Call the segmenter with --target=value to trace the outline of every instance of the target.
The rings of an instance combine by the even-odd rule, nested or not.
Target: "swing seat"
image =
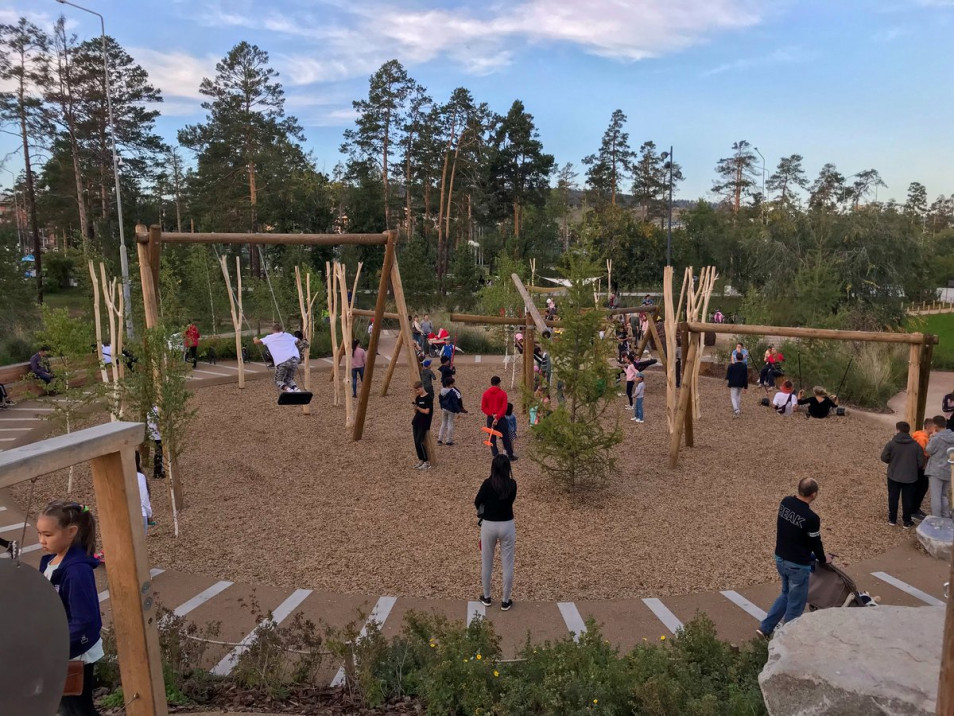
[[[311,402],[313,395],[311,392],[301,391],[281,392],[278,397],[278,405],[305,405]]]

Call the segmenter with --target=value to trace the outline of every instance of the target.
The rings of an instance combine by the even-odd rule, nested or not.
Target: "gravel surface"
[[[344,408],[333,408],[327,374],[316,374],[312,416],[302,416],[300,408],[276,406],[272,381],[254,380],[241,392],[235,384],[201,388],[197,395],[198,414],[181,465],[188,503],[180,518],[181,537],[173,539],[167,482],[149,479],[158,526],[148,536],[151,559],[159,566],[234,580],[343,592],[474,599],[480,590],[474,495],[489,471],[490,451],[482,443],[479,395],[502,365],[461,365],[457,379],[470,415],[458,417],[456,445],[438,448],[439,464],[428,472],[415,471],[406,367],[399,367],[387,398],[373,394],[363,441],[354,444],[344,426]],[[816,476],[822,487],[815,507],[821,515],[824,545],[847,563],[874,556],[914,536],[885,524],[884,469],[878,455],[894,430],[858,412],[824,421],[781,417],[758,405],[759,392],[748,392],[742,418],[733,420],[724,381],[700,377],[704,414],[695,427],[695,448],[682,450],[679,468],[668,470],[663,372],[647,372],[646,424],[632,423],[620,397],[618,415],[626,437],[617,450],[620,470],[604,493],[568,496],[556,490],[526,454],[528,430],[520,417],[515,475],[518,481],[515,598],[541,600],[634,597],[742,587],[775,579],[773,553],[777,502],[804,476]],[[65,493],[65,472],[40,479],[35,503]],[[93,502],[88,467],[77,468],[76,498]],[[15,493],[24,502],[28,486],[20,485]]]

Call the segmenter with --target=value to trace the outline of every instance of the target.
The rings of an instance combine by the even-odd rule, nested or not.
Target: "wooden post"
[[[334,385],[334,396],[333,405],[338,407],[341,403],[340,398],[339,364],[340,356],[337,334],[338,293],[335,289],[337,278],[337,273],[330,263],[326,261],[327,297],[328,301],[329,323],[333,361],[330,379]]]
[[[343,264],[335,263],[334,267],[341,299],[341,317],[342,347],[345,359],[345,397],[346,427],[353,427],[353,414],[352,355],[351,345],[353,338],[353,331],[347,285],[346,268]]]
[[[353,440],[358,441],[362,438],[376,357],[387,296],[388,282],[395,256],[395,249],[396,231],[390,229],[387,233],[387,240],[375,308],[375,317],[369,342],[367,362],[365,370],[365,377],[362,383],[353,432]]]
[[[93,293],[96,348],[97,355],[100,366],[101,377],[104,384],[109,381],[107,371],[104,362],[101,319],[100,306],[99,281],[96,275],[93,260],[88,260],[88,269],[90,274]]]
[[[939,676],[936,706],[936,715],[941,716],[954,716],[954,598],[948,598],[947,602],[942,644],[941,666]],[[954,586],[954,561],[952,561],[949,583],[949,588]]]
[[[219,256],[220,266],[226,283],[230,307],[231,318],[235,335],[235,341],[237,356],[238,382],[240,390],[245,388],[244,364],[242,357],[241,333],[242,317],[241,290],[241,271],[240,258],[236,256],[236,264],[238,287],[238,298],[234,297],[226,256]]]
[[[917,423],[918,405],[920,389],[920,383],[921,357],[923,348],[923,344],[911,344],[909,351],[909,358],[905,420],[912,426],[912,430],[917,429]]]
[[[382,386],[380,394],[382,398],[386,396],[397,364],[401,353],[403,342],[399,337],[395,343]]]
[[[120,451],[96,457],[91,460],[93,485],[97,500],[100,533],[104,551],[110,556],[107,576],[112,607],[112,624],[120,657],[120,672],[127,715],[132,716],[164,716],[167,712],[156,624],[156,609],[151,592],[148,555],[145,546],[133,448],[125,447]]]
[[[306,274],[304,291],[302,284],[300,266],[295,266],[296,281],[302,325],[301,329],[304,337],[308,344],[304,351],[303,363],[304,383],[305,391],[311,392],[310,345],[313,339],[314,332],[313,319],[313,305],[318,295],[312,296],[310,281],[310,271]],[[304,404],[302,408],[303,415],[310,415],[310,404]]]
[[[337,337],[334,342],[337,347],[333,349],[334,354],[332,360],[335,362],[329,378],[329,383],[337,380],[336,375],[341,361],[344,356],[344,344],[337,344]],[[337,306],[337,298],[335,301],[335,306]],[[335,403],[337,406],[338,402]]]
[[[675,468],[678,463],[678,455],[683,432],[686,425],[686,414],[688,410],[691,394],[691,390],[686,390],[685,385],[679,396],[678,407],[670,439],[670,449],[669,468]],[[687,359],[686,361],[688,365],[693,365],[696,359],[697,349],[697,345],[696,341],[692,341],[689,347]],[[674,364],[671,360],[670,365]]]
[[[920,377],[915,422],[911,423],[911,427],[912,431],[920,429],[926,416],[926,404],[929,386],[930,375],[933,359],[934,344],[931,342],[930,337],[926,336],[926,341],[921,353],[921,361],[919,371]]]
[[[526,415],[529,411],[529,395],[533,390],[533,353],[535,341],[534,329],[530,314],[526,313],[526,324],[524,330],[522,377],[521,394],[521,400],[522,410]]]
[[[675,358],[676,350],[675,332],[676,328],[676,313],[678,309],[673,303],[673,270],[671,266],[667,266],[664,271],[664,290],[666,349],[666,386],[667,426],[672,436],[678,433],[682,428],[675,423],[676,401],[676,385],[675,374],[676,362]],[[658,335],[653,336],[658,342]]]
[[[143,298],[145,320],[147,329],[158,325],[159,319],[156,290],[150,255],[149,244],[154,240],[158,240],[161,233],[157,227],[151,227],[147,234],[145,225],[137,225],[136,231],[137,239],[137,250],[140,266],[140,275]]]
[[[524,302],[526,308],[533,320],[534,325],[541,334],[545,333],[547,329],[546,323],[533,302],[532,298],[526,288],[517,274],[513,273],[511,277]]]
[[[684,429],[686,447],[694,447],[693,414],[693,408],[696,397],[697,388],[691,378],[701,361],[703,343],[701,334],[691,334],[687,333],[685,346],[691,343],[692,347],[696,349],[694,360],[683,368],[682,390],[690,392],[689,403],[690,407],[686,412]]]
[[[651,319],[648,323],[649,329],[649,335],[651,335],[656,347],[656,353],[659,361],[663,369],[667,371],[667,380],[668,378],[668,370],[669,360],[666,353],[667,346],[664,346],[660,336],[659,336],[655,321]],[[637,356],[638,361],[641,356]]]

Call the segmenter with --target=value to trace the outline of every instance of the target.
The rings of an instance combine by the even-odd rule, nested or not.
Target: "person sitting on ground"
[[[951,516],[949,494],[952,472],[950,460],[952,455],[949,451],[954,449],[954,431],[947,427],[947,421],[944,415],[936,415],[933,419],[935,426],[935,431],[929,441],[925,450],[928,456],[928,461],[925,467],[925,472],[929,479],[930,485],[932,515],[948,519]]]
[[[54,377],[50,366],[49,357],[49,346],[44,345],[30,358],[30,373],[37,379],[43,381],[47,386],[51,383]]]
[[[804,397],[804,390],[798,391],[798,405],[807,405],[807,413],[808,417],[817,418],[827,418],[832,410],[838,407],[838,397],[833,395],[830,396],[824,388],[820,386],[815,386],[811,397]]]
[[[923,448],[910,436],[910,424],[905,421],[896,422],[897,434],[884,447],[880,458],[887,466],[888,525],[897,526],[898,503],[900,498],[902,509],[902,523],[904,528],[908,529],[914,526],[913,518],[915,510],[915,500],[919,473],[923,471],[926,463]]]
[[[279,390],[283,392],[299,392],[295,377],[299,361],[299,352],[295,336],[284,331],[281,325],[274,324],[270,335],[252,338],[255,344],[263,344],[268,348],[275,366],[275,382]]]
[[[783,416],[792,416],[798,404],[794,392],[794,386],[791,380],[785,380],[781,387],[772,400],[772,404],[776,412]]]
[[[775,564],[782,581],[781,593],[756,631],[763,638],[770,636],[782,618],[787,624],[803,614],[807,600],[810,576],[815,560],[824,565],[827,561],[820,535],[820,518],[810,507],[818,495],[819,487],[817,481],[811,478],[804,478],[799,481],[796,495],[783,498],[777,511],[777,533],[775,551]]]
[[[726,378],[728,387],[730,391],[730,399],[732,406],[734,418],[741,416],[741,398],[742,392],[747,391],[748,385],[748,368],[741,353],[734,351],[732,361],[727,367]]]

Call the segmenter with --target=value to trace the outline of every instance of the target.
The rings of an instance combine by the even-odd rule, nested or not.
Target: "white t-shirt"
[[[83,663],[94,663],[104,657],[104,651],[102,639],[99,639],[91,648],[76,658]],[[44,571],[44,577],[51,580],[53,574],[61,563],[54,565],[51,562]]]
[[[141,507],[143,517],[150,518],[152,517],[151,501],[147,487],[146,476],[141,472],[137,472],[138,484]]]
[[[797,398],[794,393],[786,393],[779,390],[774,397],[772,403],[777,408],[784,406],[784,412],[779,413],[782,415],[787,416],[792,415],[797,404]]]
[[[281,333],[274,333],[263,337],[261,340],[267,347],[272,356],[273,361],[276,366],[293,358],[298,359],[299,355],[297,344],[297,339],[291,334],[285,332]]]
[[[154,407],[147,415],[147,428],[150,439],[157,441],[161,441],[161,436],[158,425],[158,407]]]
[[[102,348],[103,359],[104,365],[110,365],[112,361],[111,354],[111,345],[103,345]]]

